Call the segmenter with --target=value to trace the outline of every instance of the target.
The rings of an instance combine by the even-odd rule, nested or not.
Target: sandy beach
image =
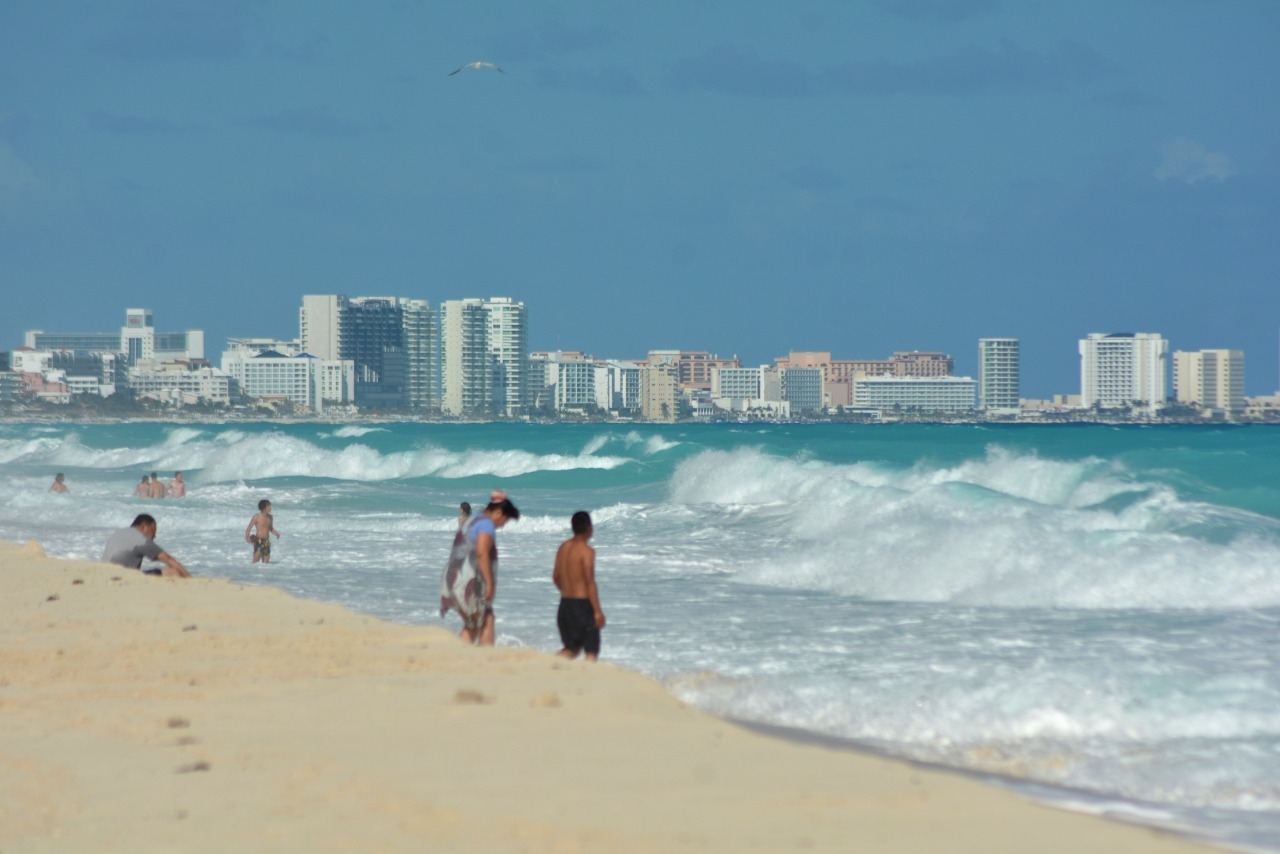
[[[272,590],[212,579],[158,579],[109,565],[48,559],[38,545],[0,545],[0,852],[85,851],[458,851],[497,852],[844,851],[881,852],[1185,852],[1211,849],[1166,833],[1042,806],[969,778],[851,752],[762,736],[687,707],[643,676],[604,664],[564,661],[542,651],[469,648],[441,628],[395,625]]]

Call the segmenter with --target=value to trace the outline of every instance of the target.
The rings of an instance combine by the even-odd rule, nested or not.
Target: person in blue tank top
[[[442,617],[450,610],[456,611],[464,621],[459,635],[464,641],[493,646],[495,638],[495,617],[493,609],[498,563],[496,532],[508,522],[519,518],[520,512],[504,493],[495,492],[486,508],[463,527],[455,541],[442,581],[440,613]]]

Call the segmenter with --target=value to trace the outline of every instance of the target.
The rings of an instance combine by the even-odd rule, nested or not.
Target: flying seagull
[[[477,61],[475,62],[467,63],[452,72],[447,76],[452,76],[460,72],[465,69],[476,69],[489,68],[501,73],[505,73],[501,68],[490,62]]]

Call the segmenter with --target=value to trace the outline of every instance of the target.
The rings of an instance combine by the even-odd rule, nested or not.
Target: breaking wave
[[[1118,464],[1095,459],[1063,462],[991,448],[983,458],[949,466],[921,464],[900,470],[861,462],[847,465],[772,456],[754,449],[704,452],[679,464],[671,482],[671,502],[703,507],[726,537],[758,536],[758,556],[736,565],[739,580],[777,587],[820,590],[868,599],[1020,607],[1139,608],[1244,608],[1280,605],[1280,521],[1246,511],[1182,499],[1168,484],[1142,482]]]

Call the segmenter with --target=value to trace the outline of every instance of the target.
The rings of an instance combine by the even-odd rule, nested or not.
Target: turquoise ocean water
[[[159,542],[197,574],[270,585],[402,623],[437,624],[438,584],[461,499],[480,505],[494,486],[506,489],[525,515],[500,533],[499,644],[558,650],[550,563],[574,510],[589,509],[595,517],[606,659],[656,677],[678,696],[711,712],[853,740],[897,755],[1010,778],[1037,797],[1178,828],[1243,846],[1280,851],[1280,428],[1194,427],[857,425],[159,424],[103,425],[0,424],[0,540],[37,540],[53,556],[97,559],[107,535],[145,509],[160,519]],[[263,496],[273,501],[280,538],[270,567],[252,566],[242,532]],[[141,473],[185,471],[191,495],[183,501],[143,502],[129,497]],[[66,472],[70,496],[45,492],[56,471]]]

